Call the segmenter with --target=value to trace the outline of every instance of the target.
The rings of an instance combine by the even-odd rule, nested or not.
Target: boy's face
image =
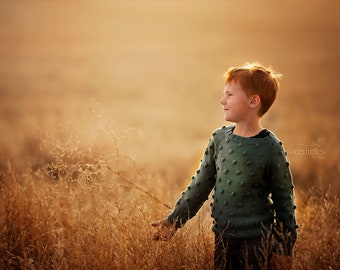
[[[250,98],[247,97],[246,93],[242,89],[241,85],[233,80],[227,83],[224,88],[223,97],[220,101],[223,107],[224,113],[224,120],[229,121],[236,123],[246,120],[249,115],[251,109],[249,105],[250,103]]]

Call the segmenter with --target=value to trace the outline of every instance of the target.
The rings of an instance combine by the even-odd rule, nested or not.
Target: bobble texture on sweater
[[[179,228],[195,215],[206,200],[213,189],[214,191],[211,206],[214,232],[228,238],[249,239],[259,237],[274,224],[275,220],[283,223],[285,229],[291,232],[293,239],[297,237],[294,200],[292,177],[282,144],[272,133],[263,138],[245,138],[233,134],[234,125],[217,129],[210,139],[201,161],[200,167],[192,178],[192,181],[178,201],[174,209],[168,217],[169,221]]]

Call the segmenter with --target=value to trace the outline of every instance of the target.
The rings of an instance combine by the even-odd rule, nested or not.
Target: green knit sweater
[[[177,202],[175,207],[167,219],[178,228],[182,226],[197,213],[201,206],[207,199],[212,189],[214,189],[213,200],[211,204],[214,232],[228,238],[247,239],[261,237],[263,232],[277,221],[282,222],[285,229],[292,233],[293,242],[297,235],[296,227],[294,199],[292,179],[289,167],[282,144],[272,133],[263,138],[245,138],[233,134],[234,125],[223,127],[215,131],[210,139],[201,162],[200,167],[192,178],[192,181]]]

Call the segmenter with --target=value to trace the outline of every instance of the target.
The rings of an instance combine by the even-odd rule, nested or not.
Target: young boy
[[[236,123],[229,126],[218,129],[212,134],[198,170],[187,188],[177,202],[172,212],[165,218],[151,224],[159,229],[153,236],[153,240],[169,240],[175,233],[177,229],[181,227],[196,214],[214,188],[213,200],[211,204],[213,223],[212,229],[215,234],[215,246],[214,261],[215,269],[270,269],[268,262],[274,253],[279,254],[274,256],[278,260],[288,262],[297,236],[292,178],[290,170],[282,144],[271,132],[261,126],[260,119],[272,105],[277,96],[279,74],[275,74],[273,70],[253,63],[231,68],[225,74],[226,79],[223,97],[220,102],[224,112],[224,120]],[[281,248],[276,248],[271,244],[264,245],[269,239],[275,239]],[[282,228],[280,233],[277,228]]]

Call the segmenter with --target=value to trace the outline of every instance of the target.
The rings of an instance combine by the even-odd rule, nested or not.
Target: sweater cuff
[[[187,221],[184,221],[177,216],[176,218],[175,211],[174,211],[172,212],[168,215],[167,220],[177,229],[178,229],[184,226],[186,222]]]

